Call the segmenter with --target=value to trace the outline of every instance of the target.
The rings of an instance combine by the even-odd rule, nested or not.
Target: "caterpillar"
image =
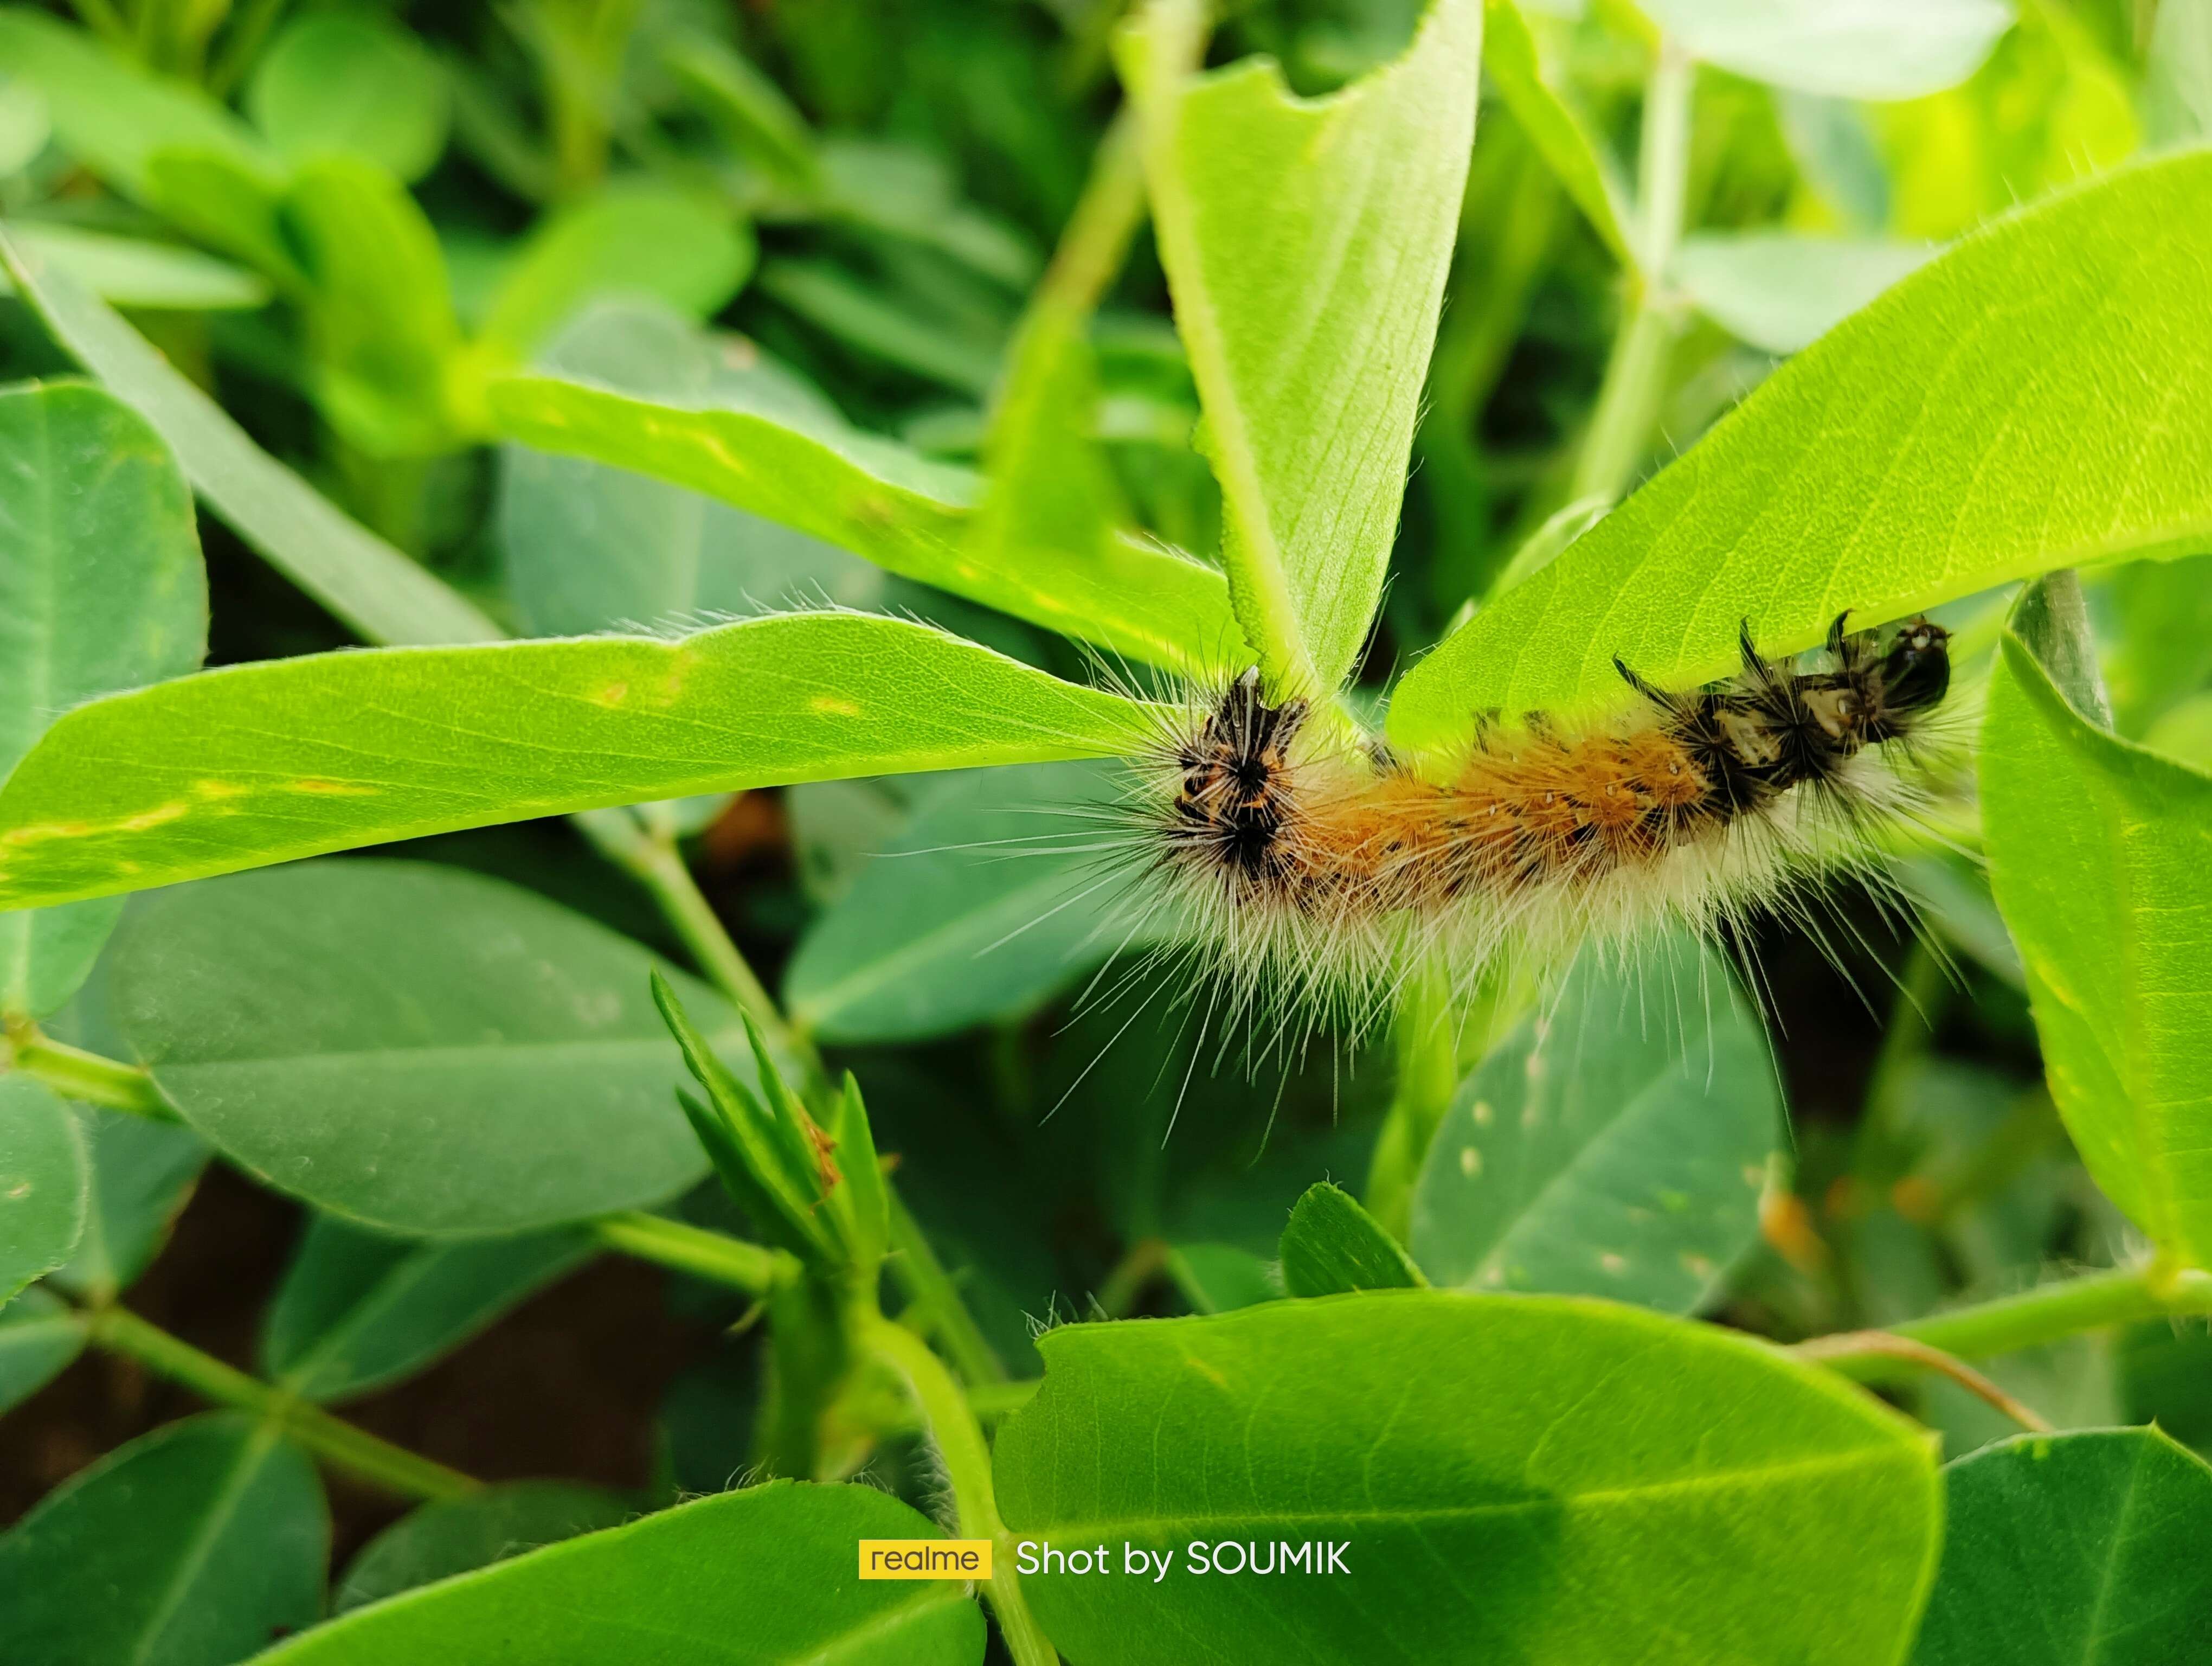
[[[1496,711],[1471,714],[1468,739],[1455,756],[1412,765],[1375,740],[1336,741],[1304,697],[1269,698],[1256,669],[1186,707],[1137,759],[1127,816],[1155,910],[1170,920],[1170,933],[1212,958],[1245,1003],[1286,1004],[1362,1028],[1384,1017],[1397,988],[1423,963],[1440,966],[1465,988],[1503,954],[1554,964],[1593,937],[1618,944],[1677,921],[1711,937],[1738,932],[1753,909],[1789,904],[1804,885],[1840,868],[1879,876],[1873,837],[1884,820],[1911,812],[1923,791],[1909,765],[1952,681],[1947,631],[1922,617],[1887,630],[1846,631],[1843,615],[1813,655],[1770,660],[1741,630],[1738,675],[1683,693],[1657,688],[1616,657],[1614,666],[1636,697],[1630,710],[1577,726],[1531,712],[1509,723]]]

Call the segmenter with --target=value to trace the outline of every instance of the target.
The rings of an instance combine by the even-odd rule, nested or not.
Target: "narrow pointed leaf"
[[[766,617],[672,640],[620,637],[330,654],[214,671],[81,707],[58,721],[0,791],[0,907],[19,907],[130,891],[399,838],[603,806],[798,781],[1127,752],[1143,733],[1146,709],[1116,696],[1071,684],[969,642],[903,621],[854,614]]]
[[[1162,0],[1123,40],[1122,69],[1140,107],[1156,234],[1205,412],[1204,447],[1223,488],[1225,556],[1238,620],[1274,684],[1306,693],[1330,693],[1351,668],[1369,632],[1398,520],[1410,447],[1455,235],[1474,126],[1482,23],[1480,0],[1436,0],[1406,55],[1325,100],[1295,99],[1273,64],[1258,59],[1191,81],[1184,74],[1197,7]]]
[[[1485,9],[1483,63],[1501,99],[1565,191],[1617,259],[1632,267],[1635,259],[1622,225],[1623,194],[1610,160],[1588,122],[1546,76],[1537,42],[1516,0],[1488,0]]]
[[[1553,562],[1486,608],[1402,679],[1389,711],[1392,739],[1414,751],[1462,739],[1476,711],[1599,707],[1626,697],[1613,655],[1664,687],[1694,684],[1729,669],[1741,621],[1771,654],[1812,647],[1845,608],[1869,625],[2036,572],[2127,553],[2181,554],[2212,529],[2212,301],[2211,155],[2196,152],[2131,168],[2008,217],[1955,245],[1787,363],[1697,444]]]
[[[684,485],[854,553],[890,571],[1146,662],[1194,670],[1218,666],[1237,635],[1220,573],[1188,557],[1122,534],[1102,550],[977,543],[969,536],[980,484],[970,471],[930,461],[880,437],[788,411],[699,409],[635,398],[584,382],[519,375],[495,383],[489,396],[494,421],[506,436],[552,453],[589,458]]]

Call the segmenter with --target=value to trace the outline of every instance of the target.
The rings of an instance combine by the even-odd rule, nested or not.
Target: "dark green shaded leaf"
[[[67,1261],[82,1233],[87,1207],[88,1163],[79,1130],[68,1107],[36,1079],[12,1073],[0,1075],[0,1303]]]
[[[307,1456],[274,1430],[235,1414],[211,1414],[167,1426],[121,1448],[53,1492],[0,1540],[0,1630],[15,1657],[42,1666],[228,1666],[319,1616],[331,1531],[320,1487]]]
[[[2179,1666],[2199,1659],[2212,1603],[2212,1563],[2203,1553],[2212,1538],[2212,1468],[2154,1428],[2017,1437],[1947,1466],[1948,1529],[1942,1565],[1912,1662],[1918,1666]]]
[[[1522,1021],[1462,1084],[1428,1150],[1416,1191],[1410,1240],[1414,1257],[1438,1285],[1604,1295],[1680,1313],[1709,1299],[1731,1266],[1758,1239],[1760,1200],[1782,1131],[1780,1098],[1764,1034],[1722,958],[1680,934],[1626,963],[1595,947],[1577,960],[1554,1002]]]
[[[91,1168],[86,1227],[69,1262],[52,1275],[52,1282],[94,1304],[110,1301],[132,1284],[154,1262],[205,1166],[210,1152],[207,1142],[187,1126],[81,1105],[76,1110]]]
[[[1310,1188],[1294,1207],[1279,1248],[1282,1283],[1289,1296],[1311,1298],[1355,1291],[1419,1287],[1428,1282],[1393,1237],[1342,1188],[1323,1182]]]
[[[87,1322],[64,1303],[42,1288],[33,1287],[0,1305],[0,1414],[28,1397],[70,1364],[86,1345]]]
[[[442,1666],[696,1666],[704,1660],[744,1666],[980,1666],[985,1638],[981,1613],[962,1586],[947,1582],[858,1582],[855,1545],[861,1537],[933,1537],[937,1529],[908,1507],[872,1488],[779,1483],[694,1502],[608,1531],[586,1535],[355,1611],[266,1655],[266,1666],[393,1666],[435,1660]]]
[[[586,1533],[618,1527],[641,1514],[635,1500],[605,1489],[562,1481],[522,1481],[483,1488],[466,1496],[424,1505],[380,1533],[356,1555],[333,1594],[332,1608],[337,1614]]]
[[[402,1234],[515,1233],[663,1200],[697,1179],[704,1164],[668,1098],[680,1065],[647,996],[652,958],[634,943],[517,888],[441,866],[377,861],[314,864],[166,893],[133,913],[115,945],[112,976],[117,1020],[165,1095],[225,1155],[268,1183],[355,1221]],[[726,1045],[740,1035],[731,1008],[688,978],[685,995]]]
[[[532,1293],[581,1263],[593,1252],[591,1240],[583,1233],[563,1231],[456,1243],[401,1239],[365,1231],[330,1217],[318,1215],[310,1225],[264,1318],[260,1344],[261,1370],[282,1387],[307,1399],[329,1402],[364,1392],[408,1375],[477,1333]]]

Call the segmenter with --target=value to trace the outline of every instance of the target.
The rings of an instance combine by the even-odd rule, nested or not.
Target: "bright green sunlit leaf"
[[[2022,575],[2124,553],[2184,553],[2212,524],[2212,155],[2192,154],[2126,170],[1969,236],[1790,362],[1708,435],[1541,571],[1486,608],[1402,679],[1389,710],[1392,739],[1413,751],[1462,739],[1476,711],[1593,707],[1626,698],[1613,656],[1663,686],[1692,684],[1730,668],[1741,621],[1770,654],[1812,647],[1845,608],[1869,625]]]
[[[598,807],[791,781],[1126,753],[1144,741],[1149,711],[1117,696],[1068,684],[971,643],[898,619],[826,613],[765,617],[672,640],[622,636],[322,654],[217,670],[77,708],[58,723],[0,790],[0,906],[27,906],[138,889],[404,837]]]
[[[1871,100],[1908,99],[1947,88],[1972,74],[2014,21],[2014,7],[2004,0],[1643,0],[1644,8],[1662,28],[1674,35],[1694,56],[1750,77],[1813,94]]]

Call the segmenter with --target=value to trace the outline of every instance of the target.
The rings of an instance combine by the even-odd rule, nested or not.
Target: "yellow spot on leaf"
[[[287,784],[289,790],[304,793],[337,796],[374,796],[380,792],[379,788],[363,784],[342,782],[319,778],[299,778]]]
[[[853,702],[837,696],[823,694],[813,696],[808,702],[809,710],[825,714],[856,718],[863,715],[860,707]]]

